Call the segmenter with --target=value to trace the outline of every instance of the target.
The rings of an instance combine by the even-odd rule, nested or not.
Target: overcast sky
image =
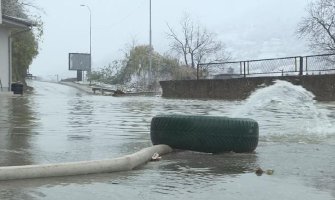
[[[178,29],[180,21],[186,12],[194,19],[209,30],[216,33],[219,39],[223,41],[235,60],[304,55],[311,53],[306,46],[304,41],[297,38],[295,33],[298,22],[306,15],[305,8],[309,1],[302,0],[170,0],[152,0],[152,13],[153,45],[155,50],[163,54],[169,50],[168,41],[166,36],[167,28],[167,23],[174,28]],[[60,78],[75,77],[76,73],[68,70],[68,53],[89,53],[89,13],[88,9],[79,5],[86,4],[92,9],[92,51],[93,69],[106,65],[115,59],[121,58],[123,49],[134,41],[138,44],[149,44],[149,0],[35,0],[34,3],[45,10],[45,14],[41,13],[44,24],[44,40],[40,47],[40,53],[31,65],[31,73],[51,79],[55,78],[58,73]]]

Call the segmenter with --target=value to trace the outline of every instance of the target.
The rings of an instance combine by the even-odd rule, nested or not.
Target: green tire
[[[173,115],[160,115],[153,118],[151,122],[151,129],[150,133],[152,142],[154,145],[165,144],[177,149],[189,150],[210,153],[215,153],[228,152],[232,151],[237,153],[252,152],[255,150],[258,144],[259,132],[258,124],[255,120],[238,118],[219,117],[209,116],[195,116]]]

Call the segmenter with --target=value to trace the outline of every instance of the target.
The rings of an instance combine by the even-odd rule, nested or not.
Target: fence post
[[[242,67],[243,69],[242,64],[243,62],[241,60],[240,65],[240,74],[241,76],[243,72]]]
[[[246,62],[244,60],[243,64],[244,68],[244,78],[246,78]]]
[[[299,58],[300,60],[300,65],[299,74],[300,76],[303,75],[303,57],[300,56]]]

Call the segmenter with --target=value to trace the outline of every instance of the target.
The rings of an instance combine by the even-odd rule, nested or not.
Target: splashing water
[[[239,107],[232,115],[236,117],[245,117],[252,118],[258,121],[260,125],[260,136],[290,136],[290,138],[295,138],[294,136],[300,137],[303,135],[311,137],[315,136],[317,137],[331,135],[335,135],[335,130],[332,126],[327,116],[328,111],[319,107],[314,99],[314,95],[301,86],[294,85],[288,82],[277,80],[274,85],[256,90],[246,101],[243,106]]]

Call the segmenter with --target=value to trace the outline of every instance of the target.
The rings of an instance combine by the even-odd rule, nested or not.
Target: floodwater
[[[254,118],[260,124],[260,141],[255,153],[247,154],[228,153],[215,155],[184,151],[179,151],[164,156],[161,161],[151,163],[129,172],[80,176],[11,181],[0,181],[0,200],[23,199],[33,200],[46,199],[93,199],[97,200],[108,199],[225,199],[318,200],[335,199],[335,102],[317,102],[313,100],[313,95],[301,87],[279,80],[275,85],[257,90],[245,101],[184,100],[166,99],[158,97],[117,97],[88,95],[73,88],[53,83],[35,82],[30,83],[35,89],[34,93],[22,96],[0,97],[0,166],[53,163],[113,158],[134,152],[150,145],[149,131],[151,118],[158,114],[189,114]],[[258,167],[275,170],[272,175],[257,176],[253,171]]]

